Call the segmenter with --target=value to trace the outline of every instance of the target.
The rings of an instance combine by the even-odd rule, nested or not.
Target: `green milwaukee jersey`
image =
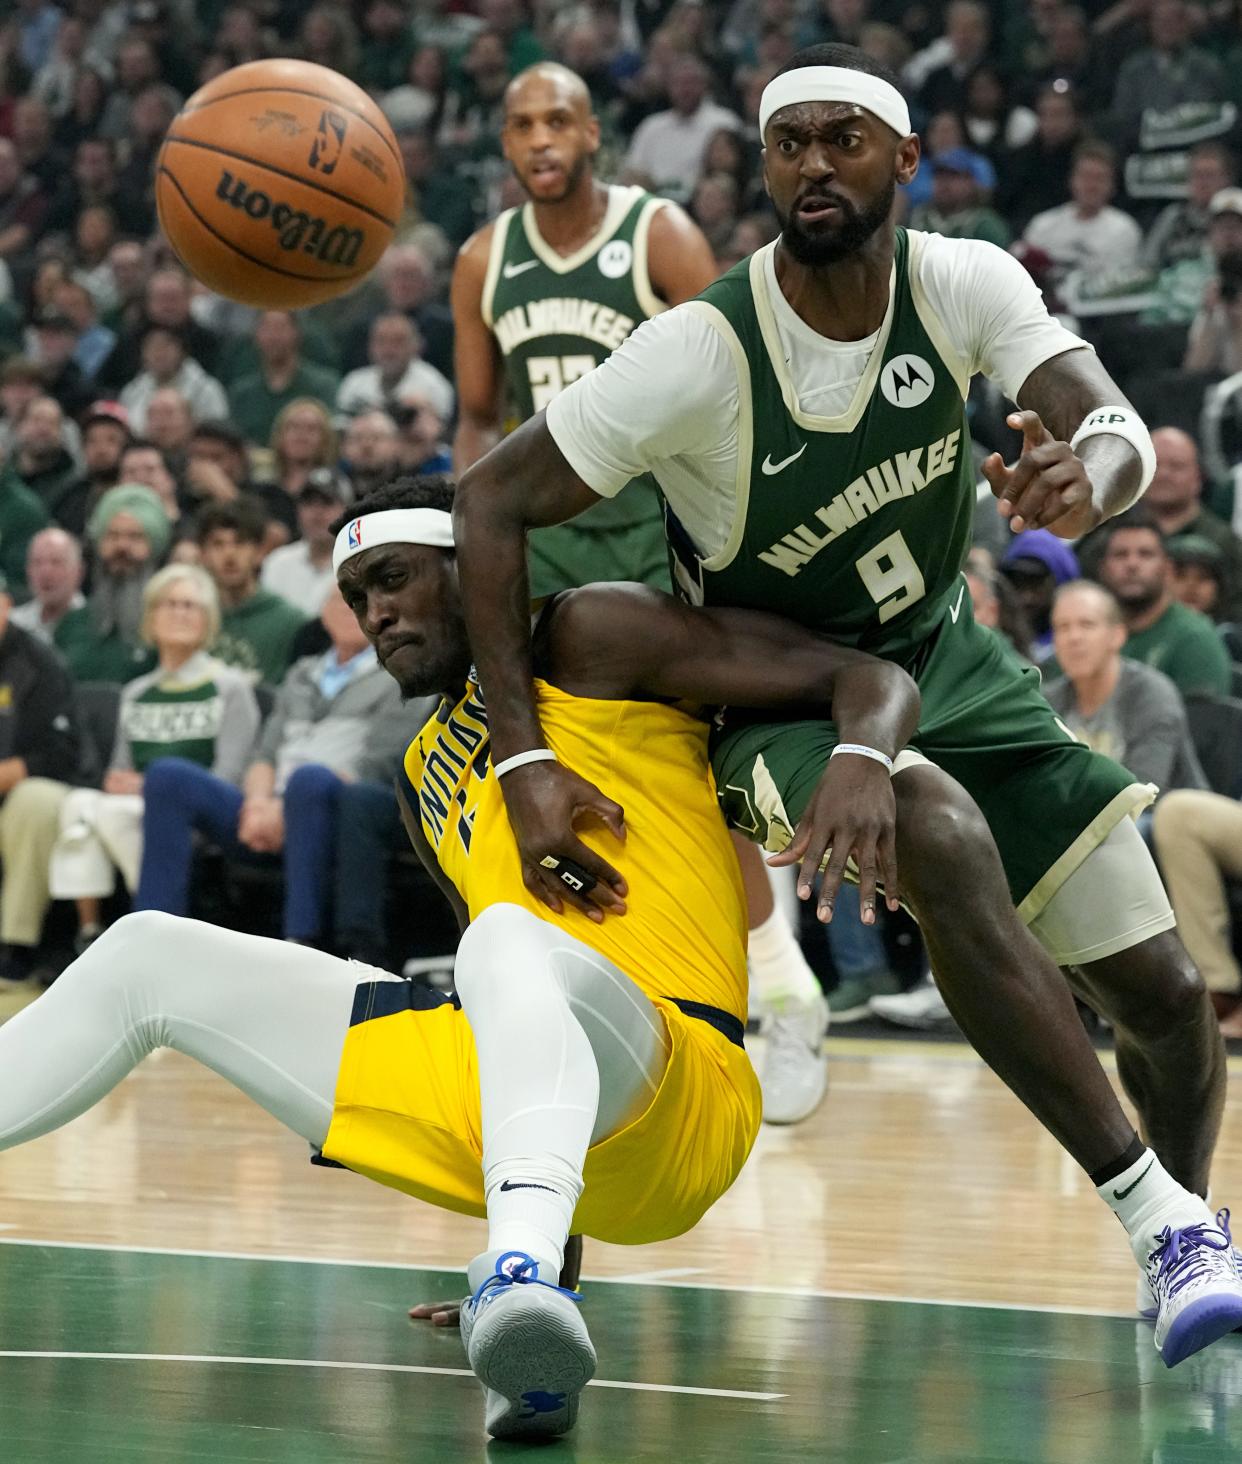
[[[843,642],[903,662],[911,659],[942,619],[949,599],[963,588],[959,574],[970,540],[976,492],[964,405],[969,382],[966,368],[951,351],[919,287],[910,234],[897,230],[893,303],[850,407],[839,418],[809,416],[799,408],[764,281],[762,252],[737,265],[686,308],[707,313],[732,347],[740,372],[739,505],[729,542],[721,553],[702,560],[671,511],[666,515],[679,589],[695,602],[755,608],[780,613]]]
[[[213,678],[186,685],[171,681],[158,670],[133,685],[137,692],[124,700],[120,709],[119,728],[129,745],[132,768],[141,774],[157,758],[176,756],[208,768],[213,764],[217,739],[223,726],[224,702],[219,685]]]
[[[637,188],[612,185],[604,218],[596,234],[572,255],[562,259],[539,235],[532,204],[503,212],[495,222],[482,300],[482,318],[494,335],[503,360],[510,408],[518,420],[525,420],[542,410],[563,388],[605,360],[643,320],[667,308],[654,292],[647,273],[647,242],[651,218],[666,202]],[[574,520],[574,529],[601,532],[659,519],[659,508],[653,483],[644,477]]]

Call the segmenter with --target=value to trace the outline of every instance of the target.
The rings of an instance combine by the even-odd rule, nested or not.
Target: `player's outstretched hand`
[[[1066,442],[1055,440],[1035,411],[1025,410],[1009,414],[1007,424],[1023,433],[1022,453],[1014,464],[1006,466],[999,453],[993,453],[982,463],[982,471],[998,501],[998,510],[1015,533],[1027,529],[1046,528],[1060,537],[1074,539],[1089,531],[1103,518],[1093,499],[1092,486],[1085,466]]]
[[[846,866],[852,855],[858,871],[862,923],[874,924],[878,878],[884,882],[886,904],[893,912],[898,908],[899,892],[895,836],[896,807],[890,774],[881,762],[857,755],[843,754],[830,760],[787,849],[767,860],[771,866],[799,864],[798,893],[801,899],[810,899],[816,874],[831,851],[821,881],[816,917],[829,923]]]
[[[408,1314],[410,1318],[415,1320],[428,1319],[437,1327],[457,1327],[460,1323],[460,1301],[436,1303],[420,1303],[410,1308]]]
[[[523,879],[527,888],[554,911],[560,912],[566,903],[577,908],[599,924],[606,914],[624,914],[627,885],[622,875],[578,838],[574,828],[585,821],[604,825],[619,842],[625,839],[624,813],[620,805],[605,796],[596,786],[556,761],[538,761],[512,770],[501,781],[507,811],[521,854]]]

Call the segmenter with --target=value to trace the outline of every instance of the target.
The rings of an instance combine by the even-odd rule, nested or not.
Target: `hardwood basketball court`
[[[588,1243],[585,1295],[601,1364],[571,1441],[555,1446],[557,1457],[599,1464],[637,1460],[828,1460],[851,1464],[1171,1464],[1208,1464],[1242,1457],[1242,1337],[1229,1339],[1168,1373],[1133,1310],[1134,1271],[1122,1232],[1081,1175],[965,1046],[833,1037],[831,1094],[820,1112],[796,1130],[765,1130],[741,1180],[691,1236],[634,1250]],[[57,1134],[0,1156],[0,1452],[5,1464],[215,1461],[382,1461],[441,1464],[484,1457],[481,1401],[454,1334],[406,1320],[409,1303],[461,1294],[460,1266],[479,1247],[482,1224],[439,1213],[347,1173],[310,1167],[304,1146],[212,1074],[166,1052],[147,1062],[99,1107]],[[1235,1057],[1216,1181],[1221,1204],[1242,1196],[1242,1065]]]

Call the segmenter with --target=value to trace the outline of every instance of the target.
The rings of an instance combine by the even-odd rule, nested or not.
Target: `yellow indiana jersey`
[[[623,806],[628,833],[623,844],[602,827],[579,831],[584,841],[620,871],[628,882],[627,913],[596,924],[571,906],[558,916],[526,889],[521,876],[519,854],[491,763],[486,713],[477,684],[471,680],[456,706],[440,708],[409,747],[404,766],[417,793],[422,829],[473,918],[495,902],[514,903],[563,928],[612,961],[650,996],[702,1003],[746,1021],[746,926],[744,895],[737,863],[715,800],[708,763],[706,726],[683,712],[655,702],[582,699],[536,680],[537,706],[547,742],[559,759]]]

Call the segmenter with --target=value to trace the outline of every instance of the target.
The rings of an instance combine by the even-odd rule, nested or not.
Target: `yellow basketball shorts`
[[[468,1020],[449,997],[412,983],[394,980],[359,984],[339,1070],[332,1123],[322,1149],[324,1158],[439,1207],[476,1216],[485,1214],[481,1164],[482,1150],[477,1056]],[[740,1023],[715,1009],[652,996],[668,1030],[670,1056],[653,1101],[636,1120],[589,1149],[584,1168],[584,1190],[574,1218],[573,1231],[611,1243],[642,1245],[687,1232],[732,1184],[749,1154],[760,1122],[761,1103],[757,1079],[741,1043]]]

